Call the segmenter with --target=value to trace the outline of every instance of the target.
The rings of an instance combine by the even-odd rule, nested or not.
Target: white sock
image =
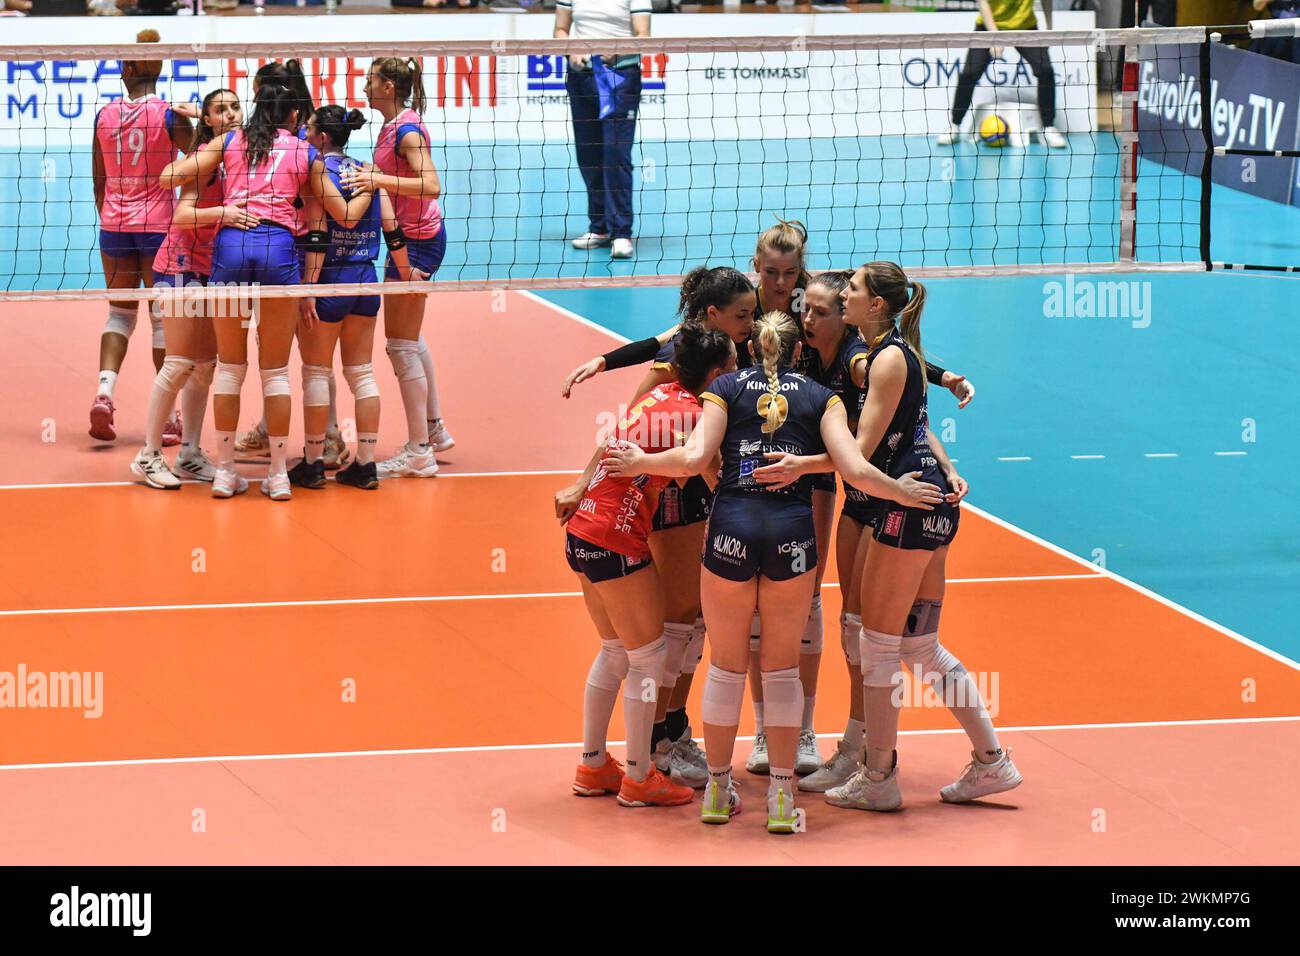
[[[329,388],[327,434],[333,435],[338,433],[336,398],[336,383],[332,367],[331,367],[328,380]]]
[[[173,407],[176,393],[160,384],[157,377],[151,387],[146,413],[146,437],[143,450],[148,453],[161,451],[162,434]]]
[[[712,781],[717,782],[720,788],[724,790],[728,789],[731,785],[732,779],[732,768],[730,764],[725,767],[716,767],[710,764],[708,767],[708,772]]]
[[[788,796],[793,797],[794,789],[794,774],[792,769],[781,769],[770,767],[769,788],[768,792],[769,796],[774,795],[778,789],[783,789]]]
[[[106,369],[100,371],[97,391],[97,395],[105,395],[112,398],[119,373]]]
[[[801,725],[801,732],[811,732],[814,728],[813,724],[815,707],[816,696],[804,696]]]
[[[271,464],[269,474],[282,474],[287,472],[287,436],[269,436]]]
[[[400,382],[399,387],[408,426],[408,444],[413,447],[423,443],[427,443],[428,429],[424,408],[427,397],[427,381],[421,376]]]
[[[756,734],[764,734],[764,703],[761,701],[755,701],[753,707],[755,716]]]
[[[865,730],[865,724],[861,721],[849,718],[842,738],[841,749],[850,752],[858,752],[862,749]]]
[[[602,640],[602,646],[591,666],[585,687],[583,713],[584,740],[582,763],[588,767],[599,768],[607,761],[605,748],[609,724],[628,665],[627,655],[619,640]]]
[[[235,431],[216,431],[217,443],[216,453],[219,466],[226,469],[232,469],[234,461],[234,449]]]
[[[313,463],[320,459],[323,455],[325,440],[325,434],[307,435],[305,438],[305,451],[304,458],[309,463]]]
[[[428,389],[426,403],[426,416],[429,424],[440,420],[440,409],[435,380],[433,359],[422,334],[418,339],[420,360],[424,369]]]
[[[182,451],[187,455],[197,453],[201,447],[201,437],[210,390],[211,370],[209,365],[205,384],[201,382],[202,377],[198,368],[181,390],[180,397],[183,428]]]
[[[650,742],[667,647],[662,637],[639,648],[627,650],[629,667],[623,687],[624,718],[627,737],[626,773],[635,781],[644,781],[652,765],[650,761]]]
[[[357,462],[363,465],[374,461],[378,437],[377,433],[358,433],[356,458]]]

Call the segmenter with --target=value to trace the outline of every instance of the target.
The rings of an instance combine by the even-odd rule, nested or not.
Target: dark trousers
[[[1028,65],[1035,76],[1038,84],[1037,95],[1038,108],[1043,126],[1054,126],[1055,110],[1055,76],[1046,47],[1016,47],[1021,57]],[[991,61],[989,49],[971,47],[968,51],[957,85],[952,112],[952,124],[959,127],[970,106],[976,85]],[[976,31],[984,31],[986,27],[976,26]]]
[[[632,155],[641,90],[641,71],[639,65],[617,71],[626,78],[619,88],[613,111],[603,119],[599,119],[600,103],[593,72],[589,70],[567,70],[566,85],[570,100],[578,164],[587,190],[589,229],[592,233],[607,234],[616,239],[632,237],[633,213],[632,203],[633,193]]]

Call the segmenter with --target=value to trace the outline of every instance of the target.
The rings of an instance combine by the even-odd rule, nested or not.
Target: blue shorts
[[[138,254],[143,262],[147,262],[151,270],[153,260],[166,237],[166,233],[148,232],[118,232],[100,229],[100,249],[103,254],[116,258],[130,257]]]
[[[874,498],[845,483],[845,499],[841,513],[865,527],[874,527],[882,504],[882,499]]]
[[[324,322],[333,323],[341,322],[347,315],[377,316],[382,298],[376,294],[364,295],[351,295],[317,298],[316,303],[317,316]],[[341,263],[323,266],[318,282],[322,284],[338,283],[377,282],[374,263],[368,261],[357,263]]]
[[[300,264],[293,234],[282,226],[264,223],[245,231],[231,227],[222,228],[217,234],[214,244],[210,282],[273,285],[298,285],[301,280]]]
[[[713,494],[703,477],[696,475],[687,479],[681,488],[674,482],[669,482],[662,492],[658,506],[652,520],[652,529],[658,531],[707,521],[713,503]]]
[[[407,239],[406,250],[410,265],[429,274],[429,280],[434,279],[446,253],[445,222],[436,235],[428,239]],[[394,280],[399,278],[398,271],[394,264],[390,253],[386,262],[385,279]]]
[[[812,509],[809,504],[789,495],[779,495],[769,492],[737,492],[719,495],[714,502],[704,545],[703,566],[716,575],[734,581],[749,581],[759,574],[773,581],[787,580],[817,569],[818,555]]]
[[[178,274],[168,274],[155,271],[153,275],[153,284],[155,288],[181,288],[193,285],[207,286],[208,276],[190,272],[185,272]]]
[[[811,480],[811,488],[815,491],[827,491],[833,494],[837,491],[837,484],[836,473],[832,472],[825,473],[817,473],[810,476]]]
[[[956,534],[960,511],[959,505],[939,504],[931,511],[904,507],[894,502],[884,501],[881,505],[872,536],[883,545],[906,550],[923,550],[934,551],[951,543]]]
[[[633,558],[590,542],[569,533],[566,537],[565,553],[568,563],[572,570],[584,576],[594,584],[627,576],[652,565],[651,558]]]

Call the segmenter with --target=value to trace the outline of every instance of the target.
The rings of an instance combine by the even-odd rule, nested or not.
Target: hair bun
[[[359,109],[353,109],[345,116],[345,125],[353,131],[361,130],[366,124],[366,119]]]
[[[156,43],[160,42],[160,33],[155,29],[149,27],[138,32],[136,38],[136,42],[141,43]]]

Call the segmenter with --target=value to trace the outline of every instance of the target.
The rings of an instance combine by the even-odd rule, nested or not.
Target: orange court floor
[[[610,335],[529,294],[510,292],[498,311],[487,294],[447,293],[429,297],[443,414],[458,440],[437,479],[387,481],[377,493],[331,486],[277,505],[256,494],[216,502],[196,483],[166,494],[137,485],[126,467],[141,441],[144,404],[152,377],[145,335],[137,333],[117,391],[119,440],[100,446],[85,434],[102,304],[0,304],[8,346],[0,355],[0,521],[0,676],[68,671],[103,676],[96,707],[0,707],[0,861],[11,864],[486,863],[1179,864],[1294,863],[1300,850],[1300,823],[1288,809],[1300,782],[1300,672],[1293,663],[1152,593],[970,506],[951,552],[943,640],[995,692],[995,719],[1026,779],[1020,789],[974,806],[944,806],[936,794],[969,760],[967,743],[945,709],[928,705],[905,710],[900,755],[905,810],[888,816],[837,810],[806,794],[807,832],[783,839],[764,832],[764,779],[737,773],[749,809],[727,827],[700,826],[697,807],[633,810],[569,793],[581,735],[582,686],[596,643],[549,499],[590,453],[603,412],[630,398],[637,372],[606,374],[562,400],[558,382],[580,360],[609,348]],[[817,696],[817,726],[828,755],[847,715],[848,683],[838,647],[839,588],[832,569],[824,590],[826,647]],[[395,386],[382,355],[374,363],[387,404],[380,453],[402,441]],[[247,384],[243,425],[256,420],[261,401]],[[698,724],[701,679],[688,709]],[[753,733],[748,704],[741,733]],[[352,409],[343,387],[340,416]],[[264,465],[240,466],[253,479]]]

